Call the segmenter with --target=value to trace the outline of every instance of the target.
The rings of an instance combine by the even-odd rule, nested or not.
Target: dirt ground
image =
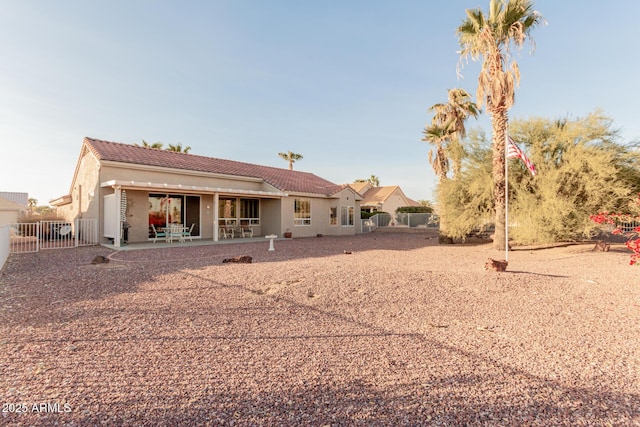
[[[518,248],[510,253],[507,272],[484,271],[487,258],[504,258],[487,244],[439,245],[432,233],[373,233],[365,235],[284,240],[275,241],[276,252],[268,252],[268,242],[167,248],[116,252],[99,246],[11,256],[0,275],[0,393],[3,405],[0,424],[22,426],[57,425],[178,426],[217,425],[640,425],[640,268],[628,265],[630,252],[617,244],[607,253],[592,251],[593,244],[542,249]],[[223,259],[243,255],[252,256],[252,264],[222,264]],[[90,264],[97,255],[106,256],[109,263]]]

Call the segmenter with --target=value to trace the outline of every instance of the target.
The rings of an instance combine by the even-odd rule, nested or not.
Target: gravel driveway
[[[640,425],[640,268],[628,266],[630,252],[617,245],[608,253],[592,252],[592,246],[580,245],[552,249],[512,251],[505,274],[482,269],[488,257],[501,258],[487,244],[438,246],[434,235],[377,232],[353,237],[328,237],[276,241],[276,252],[267,252],[268,242],[113,252],[100,246],[11,256],[0,276],[0,393],[3,405],[0,424],[27,425],[193,426],[200,425],[568,425]],[[253,256],[253,264],[222,264],[222,259],[240,255]],[[91,265],[95,255],[110,256],[110,263]]]

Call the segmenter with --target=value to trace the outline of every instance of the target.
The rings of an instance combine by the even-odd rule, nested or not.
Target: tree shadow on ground
[[[203,425],[317,425],[340,426],[463,425],[543,425],[564,426],[587,425],[635,425],[640,418],[639,414],[628,406],[614,403],[640,397],[632,394],[627,395],[578,389],[564,390],[559,395],[552,385],[541,383],[532,384],[523,390],[523,396],[514,395],[498,397],[470,392],[469,388],[478,386],[495,378],[455,375],[433,378],[429,383],[402,383],[382,388],[362,381],[354,381],[336,386],[325,383],[320,379],[292,389],[286,393],[279,391],[252,392],[242,390],[210,393],[188,399],[181,399],[161,393],[152,393],[139,399],[110,402],[108,413],[88,414],[75,418],[67,425],[98,425],[106,422],[110,425],[198,426]],[[66,414],[29,415],[22,417],[23,425],[64,425]],[[147,409],[135,413],[129,409],[140,405],[142,399]]]
[[[26,338],[30,344],[41,343],[51,347],[72,342],[81,350],[83,343],[97,341],[105,344],[102,350],[108,350],[111,343],[145,353],[164,348],[174,349],[172,342],[201,348],[196,360],[185,360],[171,353],[166,355],[177,364],[178,375],[168,377],[169,383],[141,389],[128,390],[124,381],[123,389],[108,393],[111,371],[107,371],[103,386],[84,387],[69,392],[65,398],[86,403],[67,419],[65,414],[27,414],[16,419],[18,425],[46,425],[55,422],[72,425],[226,425],[506,425],[630,425],[640,421],[639,394],[609,391],[606,387],[589,387],[574,383],[550,379],[507,364],[489,355],[461,349],[453,342],[444,342],[424,333],[403,333],[326,309],[303,304],[290,298],[280,296],[264,296],[263,305],[246,306],[211,315],[220,316],[207,335],[176,335],[168,324],[163,336],[156,327],[155,335],[52,338]],[[335,358],[329,350],[341,346],[344,338],[362,341],[386,342],[385,348],[425,349],[436,354],[429,365],[415,366],[402,363],[402,351],[398,351],[398,360],[388,360],[381,370],[368,370],[368,365],[356,359],[368,356],[377,364],[384,355],[341,349]],[[306,352],[319,342],[330,359],[328,367],[316,366],[307,376],[288,375],[287,370],[297,366],[277,367],[269,356],[278,350],[277,343],[293,341],[299,344],[299,354],[288,354],[302,363],[315,355]],[[268,334],[247,330],[245,335],[224,334],[222,319],[227,317],[236,319],[246,315],[245,321],[252,322],[256,316],[264,316],[263,322],[281,321],[288,334]],[[246,295],[254,291],[248,287],[206,279],[205,288],[233,290]],[[295,329],[297,322],[309,325],[326,324],[342,332],[321,334]],[[167,309],[156,313],[160,326],[180,314]],[[343,375],[340,363],[362,363],[355,374]],[[437,367],[448,363],[460,363],[457,372]],[[226,355],[222,358],[206,359],[205,351]],[[145,375],[145,366],[135,366],[136,375]],[[232,370],[219,369],[218,364],[232,364]],[[253,364],[244,364],[232,361],[236,357]],[[86,354],[94,357],[109,360],[107,356]],[[348,354],[354,359],[345,361],[343,357]],[[405,356],[415,362],[420,358]],[[231,347],[222,353],[223,345]],[[5,341],[5,345],[18,344]]]

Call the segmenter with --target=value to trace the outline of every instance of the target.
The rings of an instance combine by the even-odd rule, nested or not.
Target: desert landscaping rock
[[[35,254],[12,255],[0,275],[0,389],[4,404],[0,424],[15,426],[312,425],[541,425],[640,425],[640,268],[628,266],[629,252],[616,243],[606,252],[592,251],[594,243],[539,250],[519,250],[509,253],[507,272],[484,271],[487,258],[505,258],[485,244],[438,246],[436,235],[376,233],[367,235],[280,240],[276,252],[266,252],[263,242],[113,252],[101,247],[43,251]],[[252,256],[252,264],[222,263],[223,259]],[[111,262],[93,265],[89,262],[99,255]]]

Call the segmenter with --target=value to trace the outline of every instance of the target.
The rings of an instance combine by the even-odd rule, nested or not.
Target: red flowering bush
[[[640,224],[640,214],[622,214],[610,213],[605,211],[589,217],[595,223],[603,225],[609,224],[613,226],[612,234],[626,236],[627,240],[626,244],[627,248],[633,252],[630,261],[630,265],[634,265],[640,261]],[[637,199],[630,203],[630,210],[637,212],[640,207],[640,194]]]

